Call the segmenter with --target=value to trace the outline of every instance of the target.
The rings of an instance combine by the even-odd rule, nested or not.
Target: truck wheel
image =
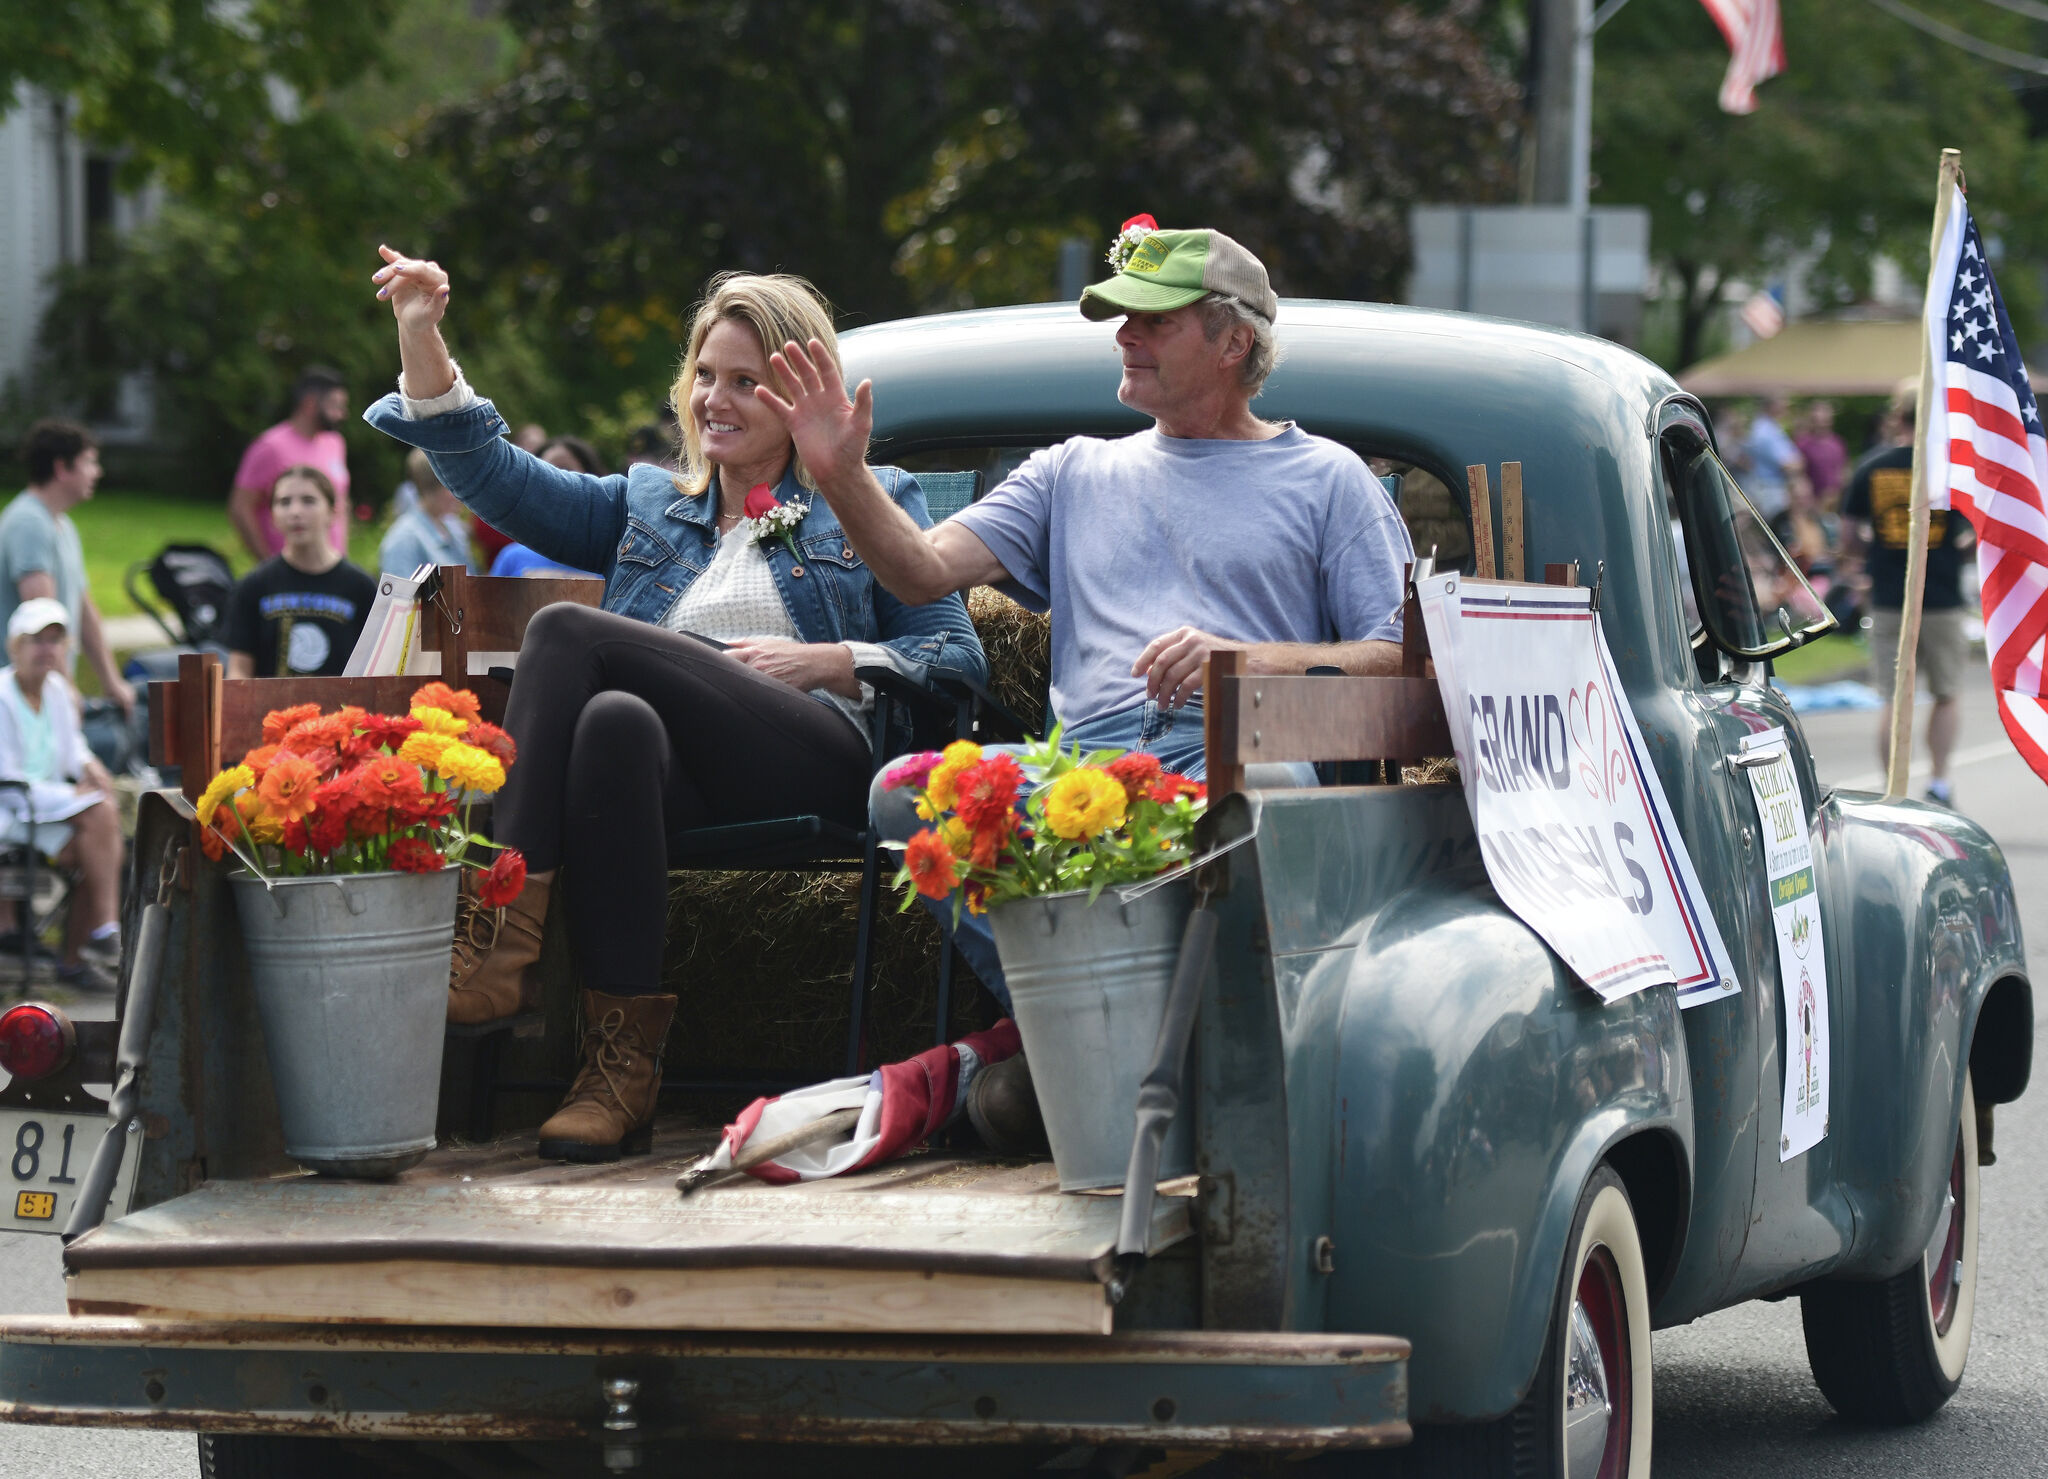
[[[1652,1419],[1652,1356],[1647,1276],[1631,1204],[1617,1174],[1604,1165],[1595,1171],[1580,1200],[1554,1305],[1544,1355],[1527,1396],[1509,1415],[1488,1425],[1417,1427],[1415,1444],[1386,1456],[1399,1472],[1438,1479],[1649,1479]]]
[[[344,1453],[339,1442],[325,1439],[243,1434],[199,1434],[198,1441],[200,1479],[353,1479],[382,1472],[381,1465],[365,1464]]]
[[[1961,1383],[1971,1337],[1978,1266],[1978,1231],[1981,1205],[1974,1089],[1966,1069],[1963,1097],[1942,1211],[1921,1259],[1889,1280],[1814,1284],[1802,1292],[1802,1318],[1811,1371],[1824,1396],[1844,1418],[1892,1427],[1922,1421],[1943,1406]]]

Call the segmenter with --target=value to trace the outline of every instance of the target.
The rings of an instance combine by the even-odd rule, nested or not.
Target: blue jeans
[[[1133,708],[1094,718],[1062,730],[1062,744],[1067,748],[1143,751],[1156,755],[1164,769],[1204,780],[1203,712],[1199,702],[1168,710],[1149,700]],[[1008,1015],[1011,1003],[987,918],[960,907],[956,929],[954,899],[933,900],[920,895],[919,902],[937,919],[942,937],[956,946]],[[926,825],[916,814],[913,789],[885,789],[886,766],[871,785],[870,815],[883,842],[904,842]],[[1267,785],[1314,785],[1312,766],[1261,768],[1276,773],[1259,777]],[[999,744],[985,749],[1017,754],[1022,746]]]

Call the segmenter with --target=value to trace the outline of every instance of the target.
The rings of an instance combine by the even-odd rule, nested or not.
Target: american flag
[[[1779,0],[1701,0],[1730,48],[1730,61],[1719,93],[1719,104],[1724,112],[1740,115],[1756,110],[1755,86],[1783,71],[1785,65]]]
[[[1919,431],[1930,506],[1961,512],[1978,532],[1980,578],[1988,654],[2002,720],[2011,739],[2038,775],[2048,781],[2048,686],[2044,686],[2044,666],[2048,666],[2048,512],[2044,512],[2044,490],[2048,490],[2048,448],[2038,407],[2007,312],[1996,288],[1979,231],[1958,188],[1931,270],[1925,322],[1934,373],[1933,402]]]
[[[1778,288],[1757,291],[1744,304],[1739,315],[1744,325],[1759,339],[1770,339],[1784,328],[1784,312]]]

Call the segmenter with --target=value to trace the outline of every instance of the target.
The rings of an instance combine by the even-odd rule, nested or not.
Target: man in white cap
[[[60,866],[77,870],[82,878],[71,899],[63,957],[55,972],[58,983],[81,989],[112,990],[120,956],[118,925],[119,879],[124,849],[111,780],[84,743],[77,697],[67,680],[69,613],[58,599],[41,595],[22,601],[7,620],[8,667],[0,673],[0,778],[27,783],[28,791],[0,791],[0,839],[10,846],[31,845]],[[18,944],[0,953],[0,969],[15,969],[22,958]]]
[[[1214,229],[1160,231],[1148,216],[1127,221],[1109,255],[1117,274],[1084,290],[1080,311],[1093,321],[1120,318],[1121,402],[1153,418],[1153,428],[1124,438],[1077,437],[1036,453],[983,499],[929,530],[920,529],[887,498],[863,462],[872,423],[871,385],[863,383],[849,400],[828,356],[791,344],[771,358],[791,398],[762,387],[755,394],[782,418],[853,548],[892,595],[916,603],[988,583],[1052,618],[1051,706],[1065,742],[1154,753],[1164,768],[1199,777],[1204,771],[1199,691],[1210,652],[1240,649],[1253,673],[1298,673],[1322,665],[1361,675],[1399,672],[1403,565],[1414,557],[1408,532],[1384,486],[1348,447],[1254,415],[1252,403],[1279,359],[1273,329],[1280,307],[1263,264],[1237,241]],[[1030,1148],[1028,1073],[1021,1056],[978,1078],[981,1096],[1004,1101],[990,1116],[968,1109],[995,1149]],[[1001,968],[984,918],[962,912],[955,938],[980,979],[1008,1006]],[[902,841],[918,827],[909,792],[876,783],[870,806],[881,834]],[[952,933],[955,911],[948,900],[931,910]]]

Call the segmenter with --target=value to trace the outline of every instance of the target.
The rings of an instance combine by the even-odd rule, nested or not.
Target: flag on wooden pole
[[[2011,323],[1996,287],[1982,238],[1962,193],[1958,166],[1943,172],[1945,219],[1939,219],[1924,322],[1931,385],[1925,385],[1916,431],[1915,502],[1956,511],[1969,519],[1976,531],[1987,650],[2002,722],[2012,741],[2037,774],[2048,781],[2048,510],[2048,440]],[[1910,689],[1900,687],[1898,708],[1910,708]],[[1907,599],[1917,593],[1909,570]],[[1893,770],[1904,769],[1895,752]],[[1923,550],[1925,515],[1919,523]]]
[[[1785,62],[1779,0],[1702,0],[1703,5],[1721,32],[1730,50],[1730,60],[1719,95],[1719,104],[1724,112],[1740,115],[1756,110],[1755,88],[1761,82],[1784,71]]]

